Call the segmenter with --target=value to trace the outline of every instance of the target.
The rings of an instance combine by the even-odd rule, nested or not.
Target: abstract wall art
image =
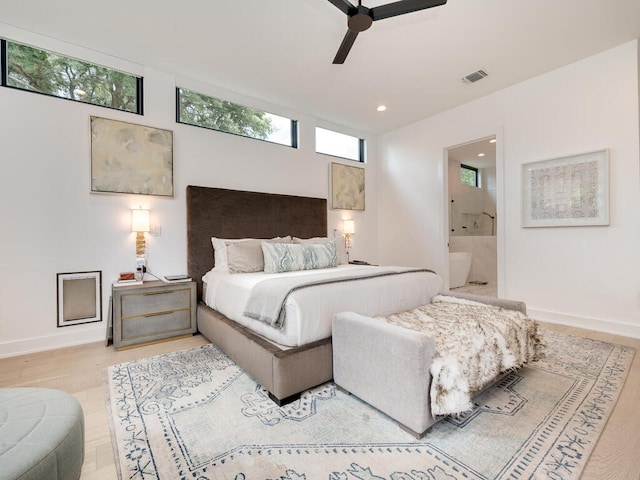
[[[174,193],[173,182],[173,133],[172,131],[91,116],[91,192],[153,195],[173,197]]]
[[[588,226],[609,224],[609,160],[608,149],[593,152],[524,164],[522,166],[522,227]]]
[[[352,167],[338,163],[331,163],[331,209],[356,210],[365,210],[365,168]]]

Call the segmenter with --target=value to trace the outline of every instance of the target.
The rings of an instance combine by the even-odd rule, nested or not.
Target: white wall
[[[106,322],[57,328],[56,297],[56,273],[101,270],[103,277],[103,318],[106,318],[111,283],[119,272],[133,269],[135,254],[135,234],[130,232],[130,209],[141,205],[151,210],[151,224],[163,227],[161,237],[147,236],[149,270],[158,275],[186,272],[186,216],[185,189],[188,184],[329,198],[329,163],[340,160],[315,153],[314,129],[317,123],[329,128],[335,127],[303,113],[286,111],[250,98],[245,98],[147,66],[137,65],[0,24],[0,36],[134,73],[144,75],[145,116],[141,116],[0,87],[0,219],[2,227],[0,260],[0,357],[105,339]],[[90,193],[90,115],[174,130],[174,180],[175,198]],[[299,120],[300,148],[296,149],[175,123],[175,88],[177,84]],[[334,228],[342,229],[341,218],[355,218],[356,233],[353,238],[353,258],[376,260],[376,183],[375,139],[365,136],[368,142],[368,162],[366,166],[366,212],[328,211],[328,229],[331,236]],[[362,136],[361,132],[340,129],[346,133]]]
[[[640,256],[637,251],[640,234],[640,213],[638,42],[634,41],[388,134],[379,138],[379,261],[386,263],[414,264],[432,268],[447,277],[447,216],[445,184],[444,149],[496,133],[497,141],[499,296],[526,301],[530,314],[536,318],[640,337]],[[610,148],[610,225],[605,227],[541,228],[520,228],[521,164],[596,150]]]

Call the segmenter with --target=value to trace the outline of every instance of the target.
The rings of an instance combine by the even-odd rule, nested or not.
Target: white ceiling
[[[496,163],[496,143],[489,142],[493,137],[480,140],[448,149],[448,159],[470,166],[481,169],[484,168],[495,167]]]
[[[346,31],[346,16],[326,0],[111,0],[103,2],[80,0],[0,0],[0,22],[214,85],[288,111],[300,112],[365,133],[383,133],[640,37],[640,0],[451,0],[444,6],[375,22],[369,30],[360,34],[344,65],[332,65],[332,60]],[[485,70],[489,77],[469,86],[459,79],[479,69]],[[368,8],[390,2],[382,0],[363,1]],[[379,103],[389,107],[384,113],[375,112]]]

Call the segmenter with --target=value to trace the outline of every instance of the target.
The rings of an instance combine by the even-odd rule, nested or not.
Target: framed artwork
[[[608,149],[544,161],[522,164],[522,227],[590,226],[597,225],[609,225],[609,166]]]
[[[62,327],[85,323],[98,322],[102,321],[102,271],[90,271],[86,272],[57,273],[57,311],[58,315],[57,326]]]
[[[365,168],[353,167],[338,163],[331,163],[331,209],[354,210],[365,210]]]
[[[173,131],[166,130],[91,116],[91,192],[121,193],[165,196],[174,197],[173,176]]]

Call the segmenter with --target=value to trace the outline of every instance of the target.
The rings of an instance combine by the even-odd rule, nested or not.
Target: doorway
[[[469,255],[450,255],[449,270],[450,289],[497,297],[498,281],[498,264],[497,233],[500,219],[497,214],[498,196],[496,150],[496,137],[492,136],[447,149],[448,184],[447,188],[448,210],[448,244],[450,253],[470,252],[470,265],[468,265]]]

